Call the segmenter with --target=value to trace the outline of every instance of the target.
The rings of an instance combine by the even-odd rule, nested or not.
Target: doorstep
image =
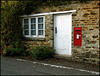
[[[67,55],[54,55],[55,58],[61,58],[70,60],[74,60],[73,59],[71,56]]]

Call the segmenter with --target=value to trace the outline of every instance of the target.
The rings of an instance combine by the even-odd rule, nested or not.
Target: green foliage
[[[6,48],[5,54],[4,52],[3,55],[6,56],[25,56],[26,54],[24,50],[25,49],[19,48]]]
[[[36,46],[38,47],[34,47],[32,51],[28,51],[30,52],[30,56],[38,60],[47,59],[48,58],[52,58],[54,54],[55,50],[53,48],[45,46]]]
[[[4,44],[5,42],[6,47],[10,45],[12,47],[17,48],[21,46],[21,41],[23,37],[22,30],[22,26],[20,25],[22,25],[19,19],[19,17],[16,11],[16,3],[14,3],[10,5],[8,3],[4,3],[3,5],[2,3],[2,7],[1,11],[2,9],[1,14],[1,35],[2,33],[1,37]]]

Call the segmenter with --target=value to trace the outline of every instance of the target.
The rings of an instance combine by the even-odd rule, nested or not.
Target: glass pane
[[[43,35],[43,30],[38,30],[38,35]]]
[[[28,29],[29,28],[28,25],[24,25],[24,29]]]
[[[31,21],[31,23],[36,23],[36,19],[34,18],[32,18]]]
[[[31,27],[31,29],[36,29],[36,24],[32,24]]]
[[[28,19],[24,19],[24,23],[28,23]]]
[[[38,29],[43,29],[43,24],[38,24]]]
[[[38,19],[38,23],[43,23],[43,17],[39,18]]]
[[[29,31],[28,30],[24,30],[24,34],[27,35],[29,35]]]
[[[36,30],[31,30],[31,35],[36,35]]]

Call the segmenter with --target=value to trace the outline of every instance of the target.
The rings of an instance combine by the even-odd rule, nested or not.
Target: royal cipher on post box
[[[82,46],[82,27],[74,27],[74,46]]]

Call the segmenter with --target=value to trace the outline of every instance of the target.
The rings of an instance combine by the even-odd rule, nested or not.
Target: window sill
[[[44,38],[33,38],[25,37],[25,40],[28,41],[46,41],[46,39]]]

